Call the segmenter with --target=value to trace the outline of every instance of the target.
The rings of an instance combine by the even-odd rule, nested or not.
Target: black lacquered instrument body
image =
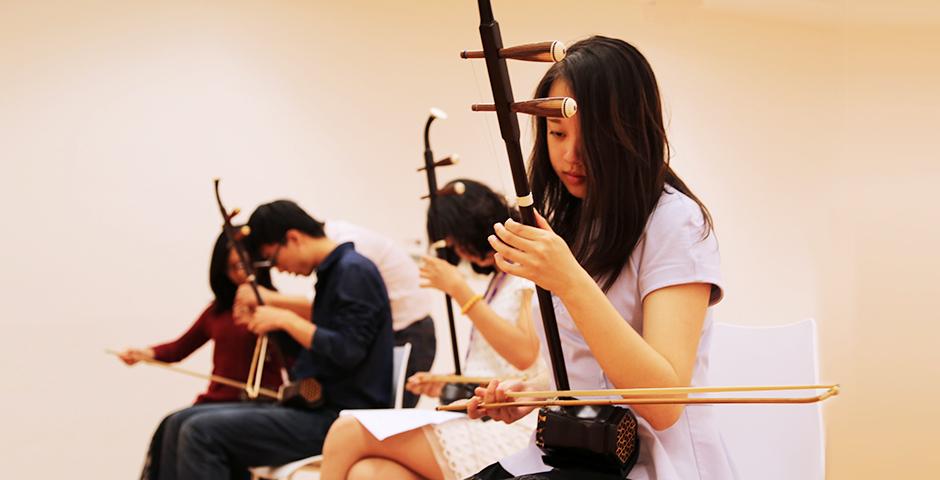
[[[315,378],[306,378],[281,386],[279,393],[279,404],[286,406],[304,409],[314,409],[322,406],[324,402],[322,389],[322,385]]]
[[[479,385],[466,383],[448,383],[444,385],[441,395],[439,398],[441,405],[447,405],[459,400],[471,399],[474,395],[474,390]]]
[[[631,410],[608,405],[589,406],[544,407],[539,410],[536,434],[536,444],[544,453],[543,459],[545,463],[556,468],[575,467],[583,468],[587,467],[602,472],[615,473],[625,477],[633,467],[637,460],[640,447],[640,442],[636,417]]]

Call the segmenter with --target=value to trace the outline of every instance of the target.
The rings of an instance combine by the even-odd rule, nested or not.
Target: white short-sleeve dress
[[[607,297],[623,318],[639,333],[643,333],[642,302],[646,295],[660,288],[691,283],[708,283],[712,285],[710,307],[722,298],[718,245],[714,232],[706,235],[704,218],[697,204],[687,196],[667,186],[648,222],[646,228],[629,260],[608,292]],[[678,422],[666,430],[656,431],[643,419],[638,416],[641,445],[639,460],[629,475],[632,480],[723,480],[735,478],[735,473],[717,428],[712,407],[707,405],[687,406]],[[605,389],[614,387],[602,370],[562,303],[555,296],[554,304],[571,389]],[[552,469],[542,462],[541,453],[532,440],[524,450],[500,461],[503,468],[514,475],[542,472]],[[704,322],[691,384],[695,386],[707,385],[708,358],[713,322],[712,308],[708,308]],[[547,349],[539,313],[535,307],[533,316],[541,337],[543,356]]]

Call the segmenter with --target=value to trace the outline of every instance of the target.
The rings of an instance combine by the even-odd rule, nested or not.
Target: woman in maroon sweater
[[[245,383],[248,375],[257,337],[244,326],[234,323],[232,309],[238,285],[246,282],[247,278],[234,249],[229,248],[224,234],[217,239],[210,264],[210,285],[216,297],[202,313],[193,325],[180,337],[174,341],[142,349],[130,348],[120,353],[120,357],[127,365],[132,365],[145,358],[171,363],[182,361],[210,340],[214,341],[212,374]],[[240,401],[243,390],[211,381],[207,390],[196,398],[195,404],[214,402]],[[261,385],[276,391],[281,383],[280,366],[266,360]],[[256,275],[258,283],[272,289],[269,270],[260,268]]]
[[[248,280],[236,254],[223,234],[216,241],[210,264],[210,284],[215,298],[190,328],[178,340],[146,348],[128,348],[118,356],[129,366],[147,358],[168,362],[177,362],[183,360],[210,340],[214,341],[212,374],[243,382],[247,380],[257,337],[244,326],[236,324],[233,319],[233,304],[238,286]],[[242,401],[243,390],[211,381],[207,390],[196,398],[195,404]],[[154,434],[141,478],[152,479],[159,478],[158,471],[163,441],[163,426],[166,419],[183,411],[167,415]],[[281,384],[280,365],[266,360],[263,371],[262,386],[276,391]],[[273,290],[268,269],[261,269],[256,272],[256,279],[260,285]]]

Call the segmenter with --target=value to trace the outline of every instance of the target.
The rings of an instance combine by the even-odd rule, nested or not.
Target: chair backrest
[[[392,397],[394,401],[393,407],[397,409],[402,408],[405,384],[407,380],[406,375],[407,365],[409,360],[412,346],[409,342],[403,345],[394,347],[393,352],[393,358]]]
[[[741,479],[825,479],[825,446],[821,407],[818,403],[786,405],[716,405],[715,409],[722,436]],[[723,324],[716,324],[713,333],[708,382],[713,385],[771,385],[818,384],[818,350],[815,320],[809,319],[788,325],[769,327],[754,327]],[[810,396],[814,391],[785,391],[781,392],[762,392],[760,396]],[[723,396],[743,396],[739,393]]]

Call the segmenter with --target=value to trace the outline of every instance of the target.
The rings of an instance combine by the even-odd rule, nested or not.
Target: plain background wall
[[[442,107],[452,118],[434,125],[431,143],[439,157],[457,151],[464,163],[440,172],[441,181],[461,175],[483,180],[508,193],[511,185],[494,117],[468,108],[489,98],[484,65],[458,59],[458,51],[479,47],[476,5],[471,1],[223,2],[9,1],[0,2],[0,185],[3,329],[0,454],[7,477],[40,470],[40,477],[128,478],[137,474],[151,431],[164,413],[190,403],[204,383],[148,367],[126,369],[102,350],[169,340],[189,326],[210,298],[206,266],[219,223],[210,180],[222,176],[224,200],[245,210],[278,197],[294,198],[316,216],[348,219],[384,233],[412,249],[423,234],[421,135],[429,106]],[[935,128],[940,120],[940,12],[927,1],[596,1],[576,2],[514,0],[494,4],[506,45],[553,39],[570,42],[597,32],[629,40],[646,53],[659,77],[669,119],[675,168],[709,206],[718,224],[727,294],[718,311],[719,321],[767,326],[812,316],[820,320],[823,380],[843,383],[843,395],[825,405],[830,478],[921,477],[940,467],[932,449],[938,424],[930,397],[939,392],[936,299],[940,297],[940,226],[932,188],[940,176]],[[528,98],[546,64],[510,64],[517,98]],[[442,328],[437,371],[452,368]],[[209,353],[202,350],[184,366],[208,372]]]

